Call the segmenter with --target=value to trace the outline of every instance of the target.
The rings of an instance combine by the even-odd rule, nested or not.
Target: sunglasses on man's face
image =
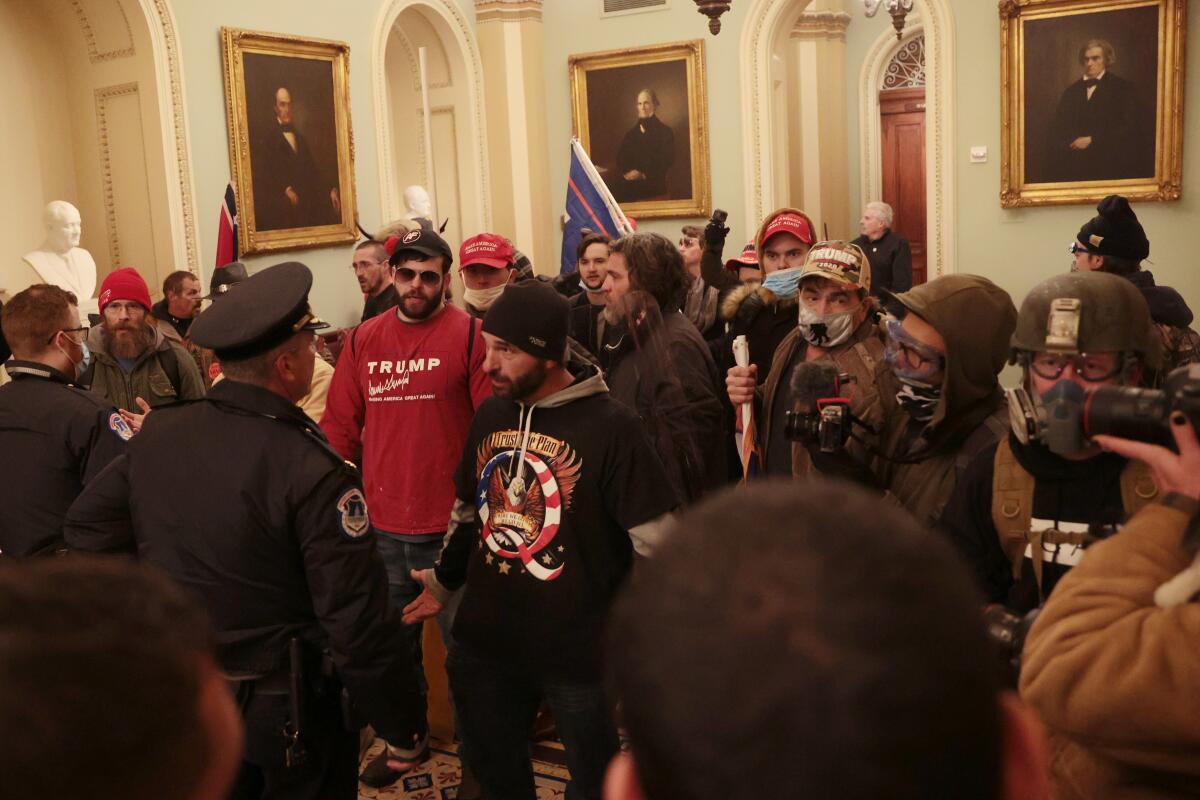
[[[1073,255],[1088,252],[1087,248],[1078,242],[1073,240],[1069,247],[1069,252]]]
[[[439,271],[425,270],[419,272],[407,267],[401,267],[396,270],[397,279],[404,283],[411,283],[419,277],[420,282],[426,286],[433,287],[439,285],[442,279],[442,275]]]

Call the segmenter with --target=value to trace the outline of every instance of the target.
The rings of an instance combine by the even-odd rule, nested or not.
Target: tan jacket
[[[1021,696],[1039,713],[1051,736],[1052,773],[1059,800],[1140,800],[1200,797],[1200,602],[1162,609],[1155,604],[1154,591],[1192,563],[1181,542],[1195,502],[1173,494],[1137,514],[1116,536],[1091,546],[1082,562],[1061,579],[1028,636],[1020,685]]]

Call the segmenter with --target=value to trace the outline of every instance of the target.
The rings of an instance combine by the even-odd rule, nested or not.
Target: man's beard
[[[498,373],[489,373],[488,377],[493,381],[493,393],[498,397],[517,400],[527,397],[535,391],[545,382],[547,371],[544,363],[539,361],[526,373],[510,380],[506,379],[499,379]]]
[[[402,298],[400,308],[403,315],[410,320],[419,321],[429,318],[443,302],[443,295],[440,290],[434,298],[427,298],[422,295],[412,294],[407,295]],[[414,311],[410,304],[410,300],[421,300],[421,305]]]
[[[107,346],[110,353],[114,358],[127,359],[136,359],[152,345],[155,339],[154,330],[148,325],[144,323],[136,326],[110,327],[106,324],[103,330]]]

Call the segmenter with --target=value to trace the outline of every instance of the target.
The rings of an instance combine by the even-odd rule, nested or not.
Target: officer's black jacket
[[[425,706],[398,612],[390,605],[384,564],[377,553],[357,470],[333,451],[315,423],[286,399],[262,388],[227,379],[213,387],[205,399],[154,409],[126,452],[99,475],[69,510],[64,532],[70,549],[98,552],[136,552],[141,559],[157,565],[198,596],[214,619],[222,668],[231,675],[266,674],[285,667],[288,641],[294,636],[331,651],[340,676],[359,708],[384,739],[403,746],[425,731]]]
[[[0,552],[9,558],[52,553],[62,542],[63,515],[88,482],[123,451],[130,431],[114,407],[101,397],[73,384],[68,376],[42,363],[13,360],[5,365],[13,381],[0,388],[0,510]]]

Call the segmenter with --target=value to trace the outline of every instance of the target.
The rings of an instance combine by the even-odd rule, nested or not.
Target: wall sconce
[[[720,16],[731,8],[732,0],[694,0],[698,8],[698,12],[709,17],[709,29],[712,35],[720,34],[721,26]],[[911,0],[909,2],[911,8]]]
[[[913,0],[863,0],[866,16],[870,18],[876,14],[882,4],[891,16],[896,33],[897,40],[901,39],[906,15],[913,10]]]

